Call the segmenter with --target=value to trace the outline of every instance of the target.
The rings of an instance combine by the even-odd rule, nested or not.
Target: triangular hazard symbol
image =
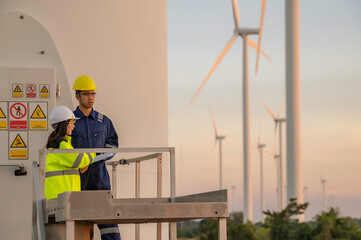
[[[33,118],[40,119],[46,119],[46,117],[44,113],[39,105],[37,105],[37,106],[32,114],[30,118],[35,119]]]
[[[0,118],[6,118],[6,117],[2,109],[0,107]]]
[[[26,148],[25,142],[23,140],[19,134],[17,134],[17,135],[10,147],[11,148]]]
[[[47,90],[46,86],[43,86],[43,88],[41,90],[42,93],[48,93],[48,88]]]
[[[14,92],[22,92],[19,86],[18,84],[14,90]]]

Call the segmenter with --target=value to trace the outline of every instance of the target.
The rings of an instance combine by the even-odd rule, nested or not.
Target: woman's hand
[[[89,166],[89,165],[79,170],[81,174],[82,173],[83,173],[87,171]]]

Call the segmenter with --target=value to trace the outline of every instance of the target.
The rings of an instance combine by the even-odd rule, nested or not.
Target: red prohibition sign
[[[34,85],[28,85],[27,88],[27,92],[30,93],[34,93],[36,88],[35,87]]]
[[[10,113],[13,118],[18,119],[24,118],[24,115],[25,117],[27,111],[25,105],[21,103],[16,103],[12,105],[10,109]],[[22,110],[20,106],[22,106],[24,110],[24,112],[22,112]],[[13,113],[13,109],[15,109],[15,116]]]

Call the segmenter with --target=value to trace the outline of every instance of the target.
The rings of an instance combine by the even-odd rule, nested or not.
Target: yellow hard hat
[[[73,87],[74,90],[83,91],[93,90],[97,90],[97,87],[96,87],[94,82],[93,79],[86,75],[80,75],[75,81]]]

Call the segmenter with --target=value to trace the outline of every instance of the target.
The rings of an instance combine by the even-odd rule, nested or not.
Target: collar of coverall
[[[85,116],[81,110],[79,108],[79,106],[78,106],[75,111],[79,117],[80,118],[86,117]],[[93,117],[91,118],[96,119],[96,115],[95,117],[96,114],[93,108],[92,109],[92,110],[89,116],[89,117]]]

